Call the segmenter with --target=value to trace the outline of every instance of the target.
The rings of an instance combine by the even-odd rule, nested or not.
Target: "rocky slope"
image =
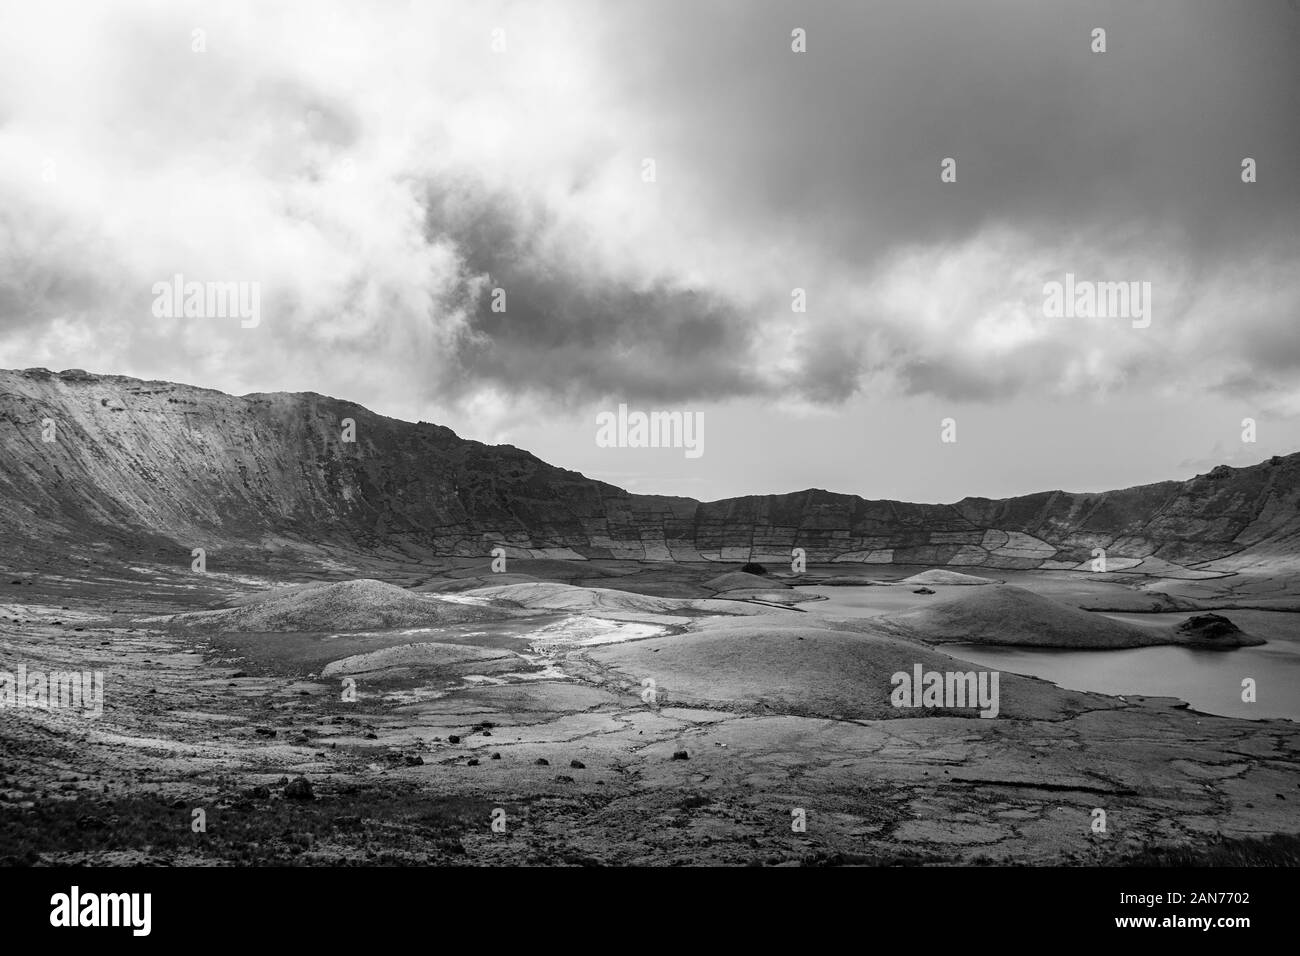
[[[310,393],[234,396],[190,386],[68,371],[0,371],[0,531],[6,552],[77,545],[107,553],[178,548],[333,548],[346,552],[486,556],[498,545],[514,556],[788,563],[792,547],[804,547],[809,562],[903,563],[966,568],[1087,568],[1094,548],[1105,548],[1110,570],[1138,569],[1159,574],[1197,566],[1244,567],[1254,563],[1294,565],[1300,552],[1300,453],[1239,469],[1218,467],[1207,475],[1104,493],[1047,492],[1004,500],[969,498],[948,506],[876,501],[818,490],[702,503],[688,498],[638,495],[545,463],[521,449],[470,442],[439,426],[384,418],[352,403]],[[344,419],[355,421],[355,443],[342,442]],[[46,422],[54,422],[54,441],[42,441]]]

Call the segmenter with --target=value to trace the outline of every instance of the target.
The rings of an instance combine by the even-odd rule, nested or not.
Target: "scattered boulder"
[[[1174,629],[1174,636],[1180,643],[1207,648],[1217,648],[1228,649],[1243,646],[1255,646],[1266,643],[1264,639],[1246,634],[1229,619],[1216,613],[1203,613],[1189,617]]]
[[[574,769],[585,769],[585,764],[577,759],[573,759],[570,763],[570,767]]]
[[[295,778],[286,785],[283,792],[284,797],[291,800],[310,801],[315,799],[314,791],[310,782],[303,775]]]
[[[549,761],[545,758],[537,758],[534,764],[541,766],[549,766]]]
[[[1178,626],[1178,633],[1202,639],[1218,639],[1241,633],[1240,629],[1226,617],[1212,613],[1191,616]]]
[[[927,595],[931,595],[936,593],[933,589],[923,586],[913,590],[913,593],[918,594]]]
[[[671,759],[674,760],[688,760],[689,756],[687,750],[679,750],[674,752]]]

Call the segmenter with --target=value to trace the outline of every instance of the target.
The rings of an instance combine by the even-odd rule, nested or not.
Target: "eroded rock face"
[[[0,372],[0,531],[7,539],[55,549],[63,541],[90,542],[105,553],[149,547],[235,546],[258,549],[300,545],[370,552],[479,556],[500,545],[510,554],[535,557],[788,563],[792,547],[804,547],[809,562],[907,563],[960,568],[1089,568],[1093,548],[1105,548],[1110,568],[1181,566],[1244,553],[1295,555],[1300,549],[1300,454],[1195,478],[1096,494],[1049,492],[1003,500],[969,498],[948,506],[875,501],[819,490],[701,503],[689,498],[638,495],[548,464],[519,449],[464,440],[445,427],[386,419],[355,404],[310,393],[235,396],[189,386],[121,377],[35,369]],[[355,443],[343,442],[344,419],[355,422]],[[42,441],[46,421],[54,423],[54,441]]]

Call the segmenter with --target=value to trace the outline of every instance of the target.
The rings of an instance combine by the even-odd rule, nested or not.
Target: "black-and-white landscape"
[[[0,861],[7,865],[1083,865],[1295,865],[1300,827],[1300,188],[1297,184],[1300,12],[1295,2],[1224,3],[152,3],[6,8],[0,36]]]

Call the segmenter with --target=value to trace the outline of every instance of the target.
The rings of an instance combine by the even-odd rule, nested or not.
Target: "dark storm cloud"
[[[1182,228],[1192,255],[1221,255],[1242,241],[1281,233],[1295,238],[1300,186],[1290,171],[1300,146],[1300,9],[1282,0],[1243,5],[1165,0],[1153,3],[1112,2],[748,3],[704,7],[670,3],[638,8],[610,44],[624,63],[618,91],[664,120],[723,215],[755,220],[819,240],[838,257],[858,262],[893,244],[959,239],[992,216],[1051,234],[1086,223],[1146,221]],[[1260,181],[1245,192],[1237,174],[1245,155],[1260,161]],[[950,156],[958,159],[957,185],[939,188],[939,161]],[[807,29],[808,53],[789,53],[790,29]],[[1107,53],[1090,52],[1093,27],[1107,29]]]
[[[553,219],[545,208],[464,180],[451,187],[431,184],[427,192],[426,232],[429,243],[451,242],[463,258],[466,280],[455,293],[474,300],[456,364],[456,374],[441,383],[451,393],[489,383],[510,391],[544,393],[557,399],[626,398],[667,401],[677,397],[712,398],[751,392],[760,387],[749,371],[752,328],[735,306],[709,293],[676,286],[663,279],[644,284],[600,273],[556,246]],[[504,311],[493,310],[494,289],[504,291]]]

